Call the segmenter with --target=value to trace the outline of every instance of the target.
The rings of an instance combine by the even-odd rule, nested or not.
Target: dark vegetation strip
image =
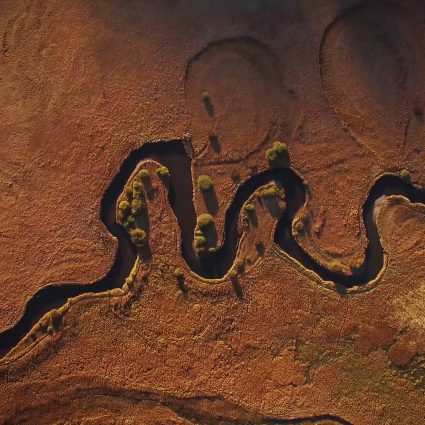
[[[44,401],[37,405],[21,408],[14,412],[12,416],[6,420],[4,424],[28,423],[29,418],[41,418],[47,420],[58,419],[58,412],[76,402],[75,409],[79,408],[78,402],[86,401],[86,406],[91,398],[96,399],[102,407],[113,412],[122,411],[123,406],[117,404],[121,402],[129,402],[133,405],[145,403],[170,410],[180,417],[192,422],[200,423],[204,425],[289,425],[293,424],[302,425],[308,423],[316,424],[325,421],[331,421],[340,425],[352,425],[351,423],[337,416],[331,415],[320,415],[291,419],[276,419],[253,414],[241,407],[217,397],[206,397],[180,398],[165,394],[144,392],[123,389],[103,387],[96,387],[85,389],[80,389],[69,392],[58,399]],[[229,419],[228,411],[232,412]],[[211,407],[206,410],[206,406]]]
[[[196,215],[192,201],[192,191],[191,160],[183,141],[170,141],[145,144],[131,153],[123,163],[119,171],[106,191],[101,203],[101,218],[112,235],[117,237],[119,244],[114,263],[105,277],[91,284],[63,283],[44,287],[28,302],[24,314],[15,326],[0,334],[0,355],[6,355],[45,313],[66,303],[67,299],[86,293],[98,293],[121,286],[131,270],[136,258],[136,251],[123,227],[115,222],[115,203],[132,173],[140,161],[147,158],[155,160],[167,167],[171,174],[171,183],[169,193],[169,201],[177,218],[182,234],[182,254],[188,265],[197,274],[209,278],[223,277],[234,261],[240,236],[237,232],[237,220],[243,204],[256,189],[272,180],[279,181],[284,188],[287,207],[277,226],[274,238],[276,243],[292,257],[296,259],[306,268],[314,271],[323,279],[335,282],[339,291],[343,293],[347,287],[364,284],[376,277],[383,265],[383,251],[373,219],[374,201],[383,195],[402,194],[414,202],[425,203],[425,190],[418,189],[394,175],[386,175],[379,179],[372,188],[363,207],[363,217],[369,242],[366,251],[366,260],[364,266],[352,275],[348,276],[333,272],[320,265],[300,247],[292,236],[291,227],[294,216],[305,202],[305,189],[302,179],[291,169],[270,169],[253,176],[240,186],[225,217],[225,239],[221,248],[201,260],[195,253],[192,244]]]

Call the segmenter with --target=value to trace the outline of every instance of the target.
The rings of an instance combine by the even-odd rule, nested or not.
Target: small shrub
[[[137,215],[146,207],[145,202],[138,198],[136,198],[132,200],[131,205],[132,210],[132,214]]]
[[[198,184],[199,188],[203,191],[207,191],[211,189],[213,187],[213,183],[211,178],[207,175],[200,175],[198,178]]]
[[[147,235],[146,236],[146,232],[142,229],[138,228],[135,229],[130,232],[131,240],[136,246],[141,247],[145,244]]]
[[[203,236],[195,236],[194,241],[194,243],[195,247],[199,247],[205,245],[206,242],[206,238]]]
[[[134,217],[135,216],[129,215],[125,221],[124,221],[123,225],[127,230],[135,226],[136,222],[136,221]]]
[[[278,141],[273,143],[271,148],[266,151],[266,160],[268,161],[269,165],[273,167],[287,164],[289,157],[289,153],[288,148],[286,144]]]
[[[133,191],[131,187],[126,187],[125,189],[125,193],[128,200],[131,201],[133,198]]]
[[[402,169],[400,172],[400,176],[403,181],[410,183],[411,181],[411,177],[410,172],[406,169]]]
[[[170,173],[168,168],[166,166],[162,166],[156,169],[156,171],[157,175],[161,178],[168,178],[170,177]]]
[[[121,212],[125,214],[125,213],[129,213],[131,209],[131,206],[129,202],[125,200],[120,201],[120,202],[118,207]]]
[[[150,178],[150,175],[148,170],[144,169],[140,170],[139,174],[139,178],[142,180],[146,180]]]
[[[275,186],[271,186],[267,188],[266,188],[261,191],[261,196],[265,198],[270,198],[274,197],[278,195],[278,190]]]
[[[132,185],[133,191],[137,193],[140,193],[142,190],[142,185],[139,181],[135,180]]]
[[[333,260],[329,263],[328,264],[328,268],[331,272],[338,273],[344,273],[345,269],[344,265],[339,261],[337,260]]]
[[[197,217],[197,225],[198,225],[200,229],[204,229],[210,226],[214,223],[214,221],[213,217],[209,214],[202,214]]]
[[[230,269],[228,273],[228,277],[231,279],[234,279],[237,275],[237,271],[233,269]]]
[[[208,92],[207,91],[203,91],[201,94],[201,98],[204,102],[209,101],[210,97]]]
[[[245,208],[245,210],[249,213],[253,212],[255,208],[253,204],[251,203],[247,203],[244,208]]]
[[[183,279],[184,275],[184,271],[180,268],[176,268],[173,273],[173,274],[179,281]]]

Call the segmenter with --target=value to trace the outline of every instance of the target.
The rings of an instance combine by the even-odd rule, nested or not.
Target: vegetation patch
[[[343,273],[345,272],[345,268],[343,264],[340,261],[336,260],[332,260],[332,261],[328,263],[328,268],[331,272],[338,273]]]
[[[173,272],[173,274],[178,281],[180,282],[184,280],[184,271],[180,268],[176,268]]]
[[[150,175],[148,170],[147,169],[144,169],[140,170],[139,174],[139,178],[142,180],[146,180],[150,178]]]
[[[156,173],[161,177],[169,177],[170,175],[169,169],[165,166],[162,166],[156,169]]]
[[[278,188],[275,186],[271,186],[261,190],[260,195],[264,198],[271,198],[276,197],[279,193]]]
[[[275,141],[270,149],[266,150],[266,159],[270,167],[274,168],[288,165],[289,161],[289,153],[288,148],[286,144],[278,141]]]
[[[129,202],[125,200],[120,201],[120,202],[118,207],[120,212],[124,214],[128,214],[131,210],[131,206]]]
[[[410,172],[406,169],[402,169],[400,172],[400,176],[402,180],[408,183],[411,183],[411,177]]]
[[[211,190],[213,186],[213,182],[211,178],[207,175],[200,175],[198,178],[198,187],[199,187],[201,191],[207,191]]]
[[[214,219],[210,214],[204,213],[206,214],[202,214],[197,217],[197,224],[200,229],[205,229],[213,225],[214,223]]]
[[[206,239],[204,236],[198,235],[194,237],[194,244],[195,252],[200,253],[205,252],[205,249]]]
[[[130,232],[131,240],[136,246],[140,248],[143,247],[146,241],[146,237],[147,237],[146,233],[143,229],[137,228]]]
[[[245,208],[245,209],[248,213],[252,213],[253,212],[255,208],[253,204],[251,203],[247,203],[244,208]]]
[[[123,223],[124,228],[128,230],[132,228],[136,225],[136,221],[134,216],[133,215],[129,215],[125,221]]]
[[[132,214],[136,215],[136,216],[140,214],[146,207],[146,205],[144,201],[142,199],[138,198],[134,198],[131,203],[131,210]]]

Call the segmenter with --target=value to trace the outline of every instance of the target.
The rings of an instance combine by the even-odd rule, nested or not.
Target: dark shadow
[[[210,135],[209,138],[210,143],[212,147],[215,152],[220,153],[221,151],[221,146],[219,142],[218,136],[216,135]]]
[[[243,291],[239,281],[238,281],[237,277],[233,277],[235,278],[231,278],[231,283],[235,292],[236,296],[240,299],[243,299]]]
[[[255,244],[255,247],[259,256],[263,257],[265,253],[265,247],[263,243],[261,242],[259,242]]]
[[[207,253],[209,248],[215,248],[217,245],[217,231],[214,223],[212,223],[203,229],[203,235],[206,239],[206,243]]]
[[[265,207],[269,212],[273,218],[278,219],[281,217],[282,213],[282,209],[279,205],[279,200],[277,196],[272,196],[274,197],[267,197],[263,198],[263,203]]]
[[[256,213],[255,210],[251,210],[253,211],[247,211],[247,214],[249,221],[253,227],[257,228],[258,226],[258,218]]]
[[[217,214],[218,210],[218,201],[214,187],[209,188],[211,189],[201,191],[204,203],[209,213],[214,216]]]
[[[206,110],[209,116],[212,117],[214,116],[214,109],[210,98],[209,95],[204,94],[202,97],[202,100],[204,104]]]
[[[150,176],[143,178],[142,181],[143,188],[145,192],[146,196],[149,200],[152,200],[154,197],[155,193],[155,189],[153,186]]]

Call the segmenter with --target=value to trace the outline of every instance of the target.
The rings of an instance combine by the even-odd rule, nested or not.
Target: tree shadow
[[[279,205],[279,201],[277,196],[273,196],[275,197],[268,197],[263,199],[263,204],[272,216],[273,218],[278,219],[281,217],[282,213],[282,207]]]
[[[152,186],[152,181],[150,177],[146,177],[142,179],[143,190],[144,189],[146,196],[149,200],[152,200],[154,197],[155,193],[155,189],[153,185]]]
[[[247,211],[247,214],[249,221],[253,227],[257,228],[258,226],[258,217],[255,211],[256,210],[251,210],[253,211]]]
[[[210,96],[206,93],[203,93],[202,96],[202,100],[206,110],[209,116],[212,117],[214,116],[214,109],[211,100]]]
[[[233,277],[232,279],[231,277],[231,283],[236,295],[239,299],[242,299],[243,297],[243,292],[242,287],[237,277]]]
[[[218,210],[218,201],[214,187],[211,187],[210,189],[203,191],[202,192],[203,199],[205,206],[206,206],[209,213],[214,216],[217,214]]]
[[[214,134],[212,134],[209,136],[209,140],[212,147],[215,152],[220,153],[221,151],[221,146],[219,142],[218,136]]]

